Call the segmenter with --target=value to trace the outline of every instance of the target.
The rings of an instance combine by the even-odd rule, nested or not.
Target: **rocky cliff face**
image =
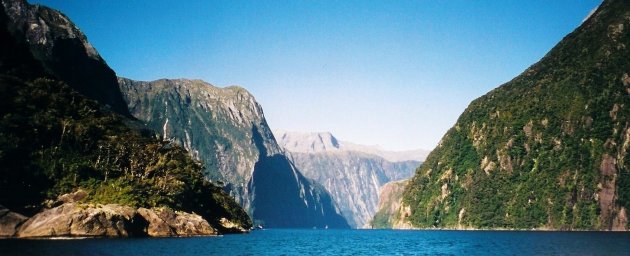
[[[382,229],[387,228],[396,228],[401,229],[401,225],[399,223],[399,217],[397,214],[402,202],[402,195],[406,186],[407,186],[410,180],[403,180],[399,181],[395,181],[384,184],[381,188],[379,194],[378,210],[374,216],[370,223],[372,228]]]
[[[95,49],[87,40],[86,36],[63,14],[44,6],[30,5],[24,0],[1,0],[6,18],[6,28],[12,38],[17,39],[17,43],[27,47],[36,62],[38,62],[46,73],[65,82],[80,93],[103,104],[108,106],[120,114],[128,116],[127,107],[117,86],[116,74],[107,65]]]
[[[253,141],[254,129],[260,134],[262,146],[269,156],[281,153],[266,123],[261,107],[250,93],[239,87],[218,88],[199,80],[168,80],[164,79],[151,82],[143,82],[120,78],[119,84],[132,115],[145,123],[151,128],[160,132],[163,139],[176,142],[184,147],[198,160],[203,160],[207,176],[214,180],[226,182],[231,194],[245,206],[251,205],[247,184],[251,179],[255,164],[261,154]]]
[[[378,151],[382,155],[388,155],[395,159],[404,159],[406,152],[396,155],[396,153],[339,141],[331,133],[303,133],[279,131],[274,131],[276,138],[298,168],[307,177],[316,181],[321,184],[331,193],[332,197],[340,208],[343,215],[348,221],[350,225],[356,228],[364,228],[369,227],[369,222],[376,212],[379,201],[379,190],[383,184],[392,181],[410,178],[421,162],[411,160],[395,162],[391,162],[373,153]],[[411,156],[417,159],[422,156]],[[358,151],[362,149],[367,152]]]
[[[630,169],[626,160],[630,143],[630,47],[630,6],[626,0],[606,0],[580,27],[567,36],[540,61],[509,82],[473,101],[429,156],[405,190],[400,214],[406,222],[418,227],[479,228],[628,230],[627,210],[630,206]]]
[[[205,164],[206,175],[213,180],[224,182],[228,191],[252,214],[253,218],[268,226],[283,227],[347,227],[326,191],[321,189],[305,178],[282,153],[267,124],[261,107],[250,93],[239,87],[218,88],[199,80],[159,80],[151,82],[143,82],[120,78],[119,83],[132,115],[146,123],[151,128],[160,131],[163,138],[180,144]]]

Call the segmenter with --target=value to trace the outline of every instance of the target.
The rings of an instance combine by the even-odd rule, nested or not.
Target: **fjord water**
[[[111,239],[43,240],[0,240],[0,255],[185,255],[627,255],[630,251],[630,233],[594,232],[533,232],[511,231],[410,231],[388,230],[309,230],[280,229],[276,230],[258,230],[246,235],[228,235],[217,237],[177,238]]]

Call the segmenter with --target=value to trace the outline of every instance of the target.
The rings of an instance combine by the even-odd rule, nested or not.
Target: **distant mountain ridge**
[[[375,151],[380,154],[388,154],[395,158],[405,159],[410,156],[397,156],[395,152],[382,151],[368,146],[363,146],[337,140],[330,132],[309,133],[274,131],[275,137],[298,168],[305,176],[316,181],[324,186],[329,191],[336,203],[340,208],[343,215],[353,228],[370,228],[369,222],[377,210],[379,199],[379,188],[387,182],[410,178],[421,162],[412,160],[402,161],[389,161],[373,152]],[[422,158],[415,155],[411,158]]]
[[[312,153],[327,152],[350,151],[360,152],[379,156],[391,162],[410,161],[424,161],[430,151],[422,149],[399,151],[386,150],[379,146],[374,146],[362,145],[350,142],[337,140],[330,132],[293,132],[281,130],[274,130],[273,132],[279,144],[288,151],[299,153]]]

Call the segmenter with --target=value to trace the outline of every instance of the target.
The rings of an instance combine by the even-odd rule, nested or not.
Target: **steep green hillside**
[[[187,152],[176,146],[155,139],[152,131],[129,128],[133,123],[110,111],[103,111],[98,103],[86,99],[63,83],[48,79],[37,79],[27,82],[12,77],[0,76],[0,204],[17,211],[26,212],[39,209],[43,201],[81,188],[89,193],[86,202],[103,203],[114,203],[139,207],[167,206],[171,208],[199,214],[215,225],[223,216],[247,227],[251,226],[249,218],[236,202],[220,189],[204,179],[201,165],[190,158]]]
[[[594,14],[577,29],[566,37],[539,62],[529,68],[518,77],[472,102],[430,155],[405,190],[400,214],[405,217],[399,225],[409,223],[416,227],[485,228],[616,229],[627,229],[627,210],[630,206],[630,170],[626,159],[630,142],[630,5],[626,0],[605,1]]]

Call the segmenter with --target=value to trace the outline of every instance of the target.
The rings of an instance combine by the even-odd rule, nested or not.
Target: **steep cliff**
[[[129,116],[126,105],[118,88],[115,74],[101,57],[96,50],[87,40],[86,36],[63,14],[44,6],[28,4],[25,0],[1,0],[7,20],[3,23],[13,39],[16,43],[24,46],[29,50],[32,57],[46,73],[64,82],[83,95],[110,107],[121,115]],[[12,48],[4,48],[8,50]]]
[[[191,152],[194,157],[204,163],[206,176],[213,180],[224,182],[226,188],[252,215],[254,219],[271,227],[347,227],[327,192],[306,179],[282,153],[267,124],[261,107],[250,93],[239,87],[218,88],[199,80],[188,80],[184,79],[170,80],[165,79],[149,82],[135,81],[119,77],[119,84],[133,116],[146,123],[148,127],[160,131],[164,139],[176,142]]]
[[[399,218],[397,214],[402,202],[402,195],[406,186],[407,186],[410,180],[402,180],[400,181],[395,181],[384,184],[379,191],[379,197],[378,210],[370,222],[370,226],[377,229],[394,228],[403,228],[398,224]]]
[[[395,159],[409,159],[407,157],[418,159],[422,157],[404,152],[397,153],[377,149],[377,148],[359,145],[337,140],[332,134],[326,132],[320,133],[306,133],[279,131],[274,131],[276,138],[298,168],[305,176],[316,181],[324,186],[330,193],[350,225],[356,228],[364,228],[369,227],[369,222],[376,212],[379,201],[379,190],[384,183],[409,178],[413,175],[415,169],[420,165],[420,161],[407,160],[395,162],[391,162],[376,154],[385,155]]]
[[[630,206],[630,171],[627,159],[630,142],[630,6],[626,0],[606,0],[587,20],[555,46],[542,60],[530,67],[514,79],[472,102],[417,171],[404,193],[400,214],[404,217],[403,223],[408,223],[416,227],[479,228],[628,230],[627,210]]]

